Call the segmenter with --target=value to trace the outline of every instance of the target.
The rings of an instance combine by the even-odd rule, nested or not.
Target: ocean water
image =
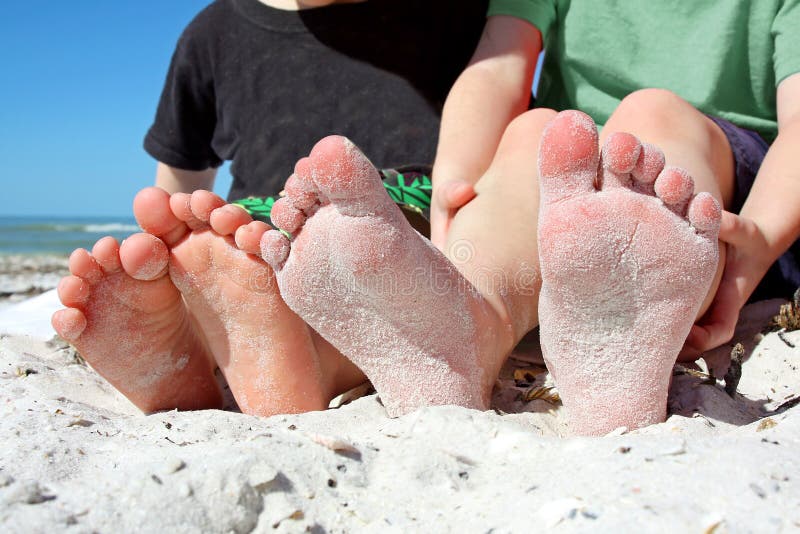
[[[31,216],[0,216],[0,254],[5,255],[15,254],[26,255],[56,254],[67,255],[77,248],[85,248],[89,250],[98,239],[108,235],[115,237],[119,241],[140,230],[133,218],[119,217],[53,217]]]

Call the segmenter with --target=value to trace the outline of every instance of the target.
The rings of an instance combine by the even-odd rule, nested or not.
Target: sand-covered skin
[[[563,409],[540,399],[526,404],[518,398],[531,388],[515,386],[511,377],[516,367],[531,367],[540,354],[519,355],[503,371],[493,405],[510,415],[451,407],[429,408],[392,420],[372,394],[339,409],[263,419],[228,411],[166,412],[145,417],[67,349],[18,336],[0,338],[0,532],[435,532],[626,531],[636,528],[659,532],[792,532],[800,528],[800,408],[791,401],[800,395],[800,349],[790,347],[773,332],[757,343],[754,337],[780,303],[773,301],[749,307],[736,336],[750,356],[745,365],[738,395],[732,400],[719,385],[703,385],[700,377],[677,375],[669,403],[684,415],[671,415],[666,422],[631,433],[595,438],[559,438],[565,424]],[[800,331],[783,335],[788,342],[800,346]]]
[[[602,435],[619,426],[637,428],[665,420],[670,372],[707,294],[718,265],[718,234],[722,210],[710,193],[694,193],[694,180],[685,170],[675,167],[649,168],[648,161],[665,161],[658,148],[642,144],[631,134],[615,133],[610,136],[599,154],[597,128],[590,117],[578,111],[563,111],[550,122],[542,135],[539,156],[541,203],[539,214],[538,245],[542,282],[539,304],[540,332],[545,361],[552,372],[570,416],[570,427],[575,435]]]
[[[376,169],[352,142],[340,136],[329,136],[316,143],[309,156],[298,161],[285,197],[276,202],[272,214],[274,224],[292,235],[291,246],[286,235],[272,229],[261,238],[262,257],[274,268],[280,292],[287,305],[341,353],[360,368],[383,397],[388,413],[397,417],[423,406],[454,405],[477,408],[487,408],[491,389],[503,359],[512,346],[509,326],[495,309],[440,251],[416,232],[384,189]]]

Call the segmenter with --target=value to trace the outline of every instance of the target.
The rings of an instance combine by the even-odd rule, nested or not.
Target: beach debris
[[[519,368],[514,370],[513,374],[513,378],[517,387],[526,387],[531,385],[536,379],[540,375],[546,372],[546,368],[542,367],[529,367],[527,368]]]
[[[296,509],[286,516],[273,523],[272,526],[273,529],[277,529],[283,521],[290,520],[302,520],[305,516],[303,511],[299,509]]]
[[[724,518],[717,516],[713,516],[706,520],[707,525],[703,531],[703,534],[716,534],[718,531],[718,529],[723,529],[720,532],[724,531],[725,522]]]
[[[38,374],[38,371],[34,370],[35,369],[18,367],[15,369],[15,373],[17,377],[26,377],[34,374]]]
[[[93,421],[87,420],[80,417],[77,417],[65,426],[70,427],[77,426],[86,427],[90,427],[95,424]]]
[[[525,402],[530,402],[534,400],[542,400],[551,404],[556,404],[560,402],[560,397],[555,387],[549,386],[535,386],[530,388],[521,395],[522,400]]]
[[[780,330],[788,332],[800,329],[800,287],[795,292],[791,301],[780,306],[779,313],[772,318],[768,327],[773,331]]]
[[[8,486],[12,484],[15,480],[11,475],[5,474],[0,473],[0,488]]]
[[[248,482],[250,486],[260,493],[265,493],[285,485],[291,486],[291,483],[283,476],[281,472],[271,465],[264,463],[260,463],[253,466],[248,474]]]
[[[767,417],[760,422],[756,429],[756,432],[761,432],[772,428],[778,425],[774,419]]]
[[[795,396],[791,396],[772,411],[775,413],[781,412],[785,410],[800,404],[800,395]]]
[[[761,487],[754,483],[749,483],[749,487],[759,498],[764,499],[765,499],[767,495],[766,493]]]
[[[779,313],[772,318],[764,330],[764,333],[776,332],[780,340],[790,348],[796,348],[795,344],[785,336],[785,333],[794,331],[800,329],[800,287],[795,292],[791,301],[780,306]]]
[[[699,370],[678,364],[673,366],[673,376],[686,375],[701,379],[700,385],[716,385],[716,378],[709,374]]]
[[[339,408],[353,401],[375,392],[374,388],[370,382],[366,382],[339,395],[330,401],[329,408]]]
[[[687,444],[684,439],[680,439],[677,441],[672,443],[657,454],[660,456],[675,456],[685,454],[687,451]]]
[[[184,461],[177,457],[173,457],[166,460],[163,465],[160,471],[164,474],[168,475],[173,474],[185,468],[186,464]]]
[[[41,487],[38,482],[32,481],[25,481],[10,490],[5,496],[6,503],[16,503],[33,505],[55,500],[57,496],[48,494],[45,488]]]
[[[744,346],[740,343],[736,343],[732,349],[730,355],[730,365],[724,377],[725,386],[724,389],[729,396],[733,397],[736,391],[742,375],[742,367],[744,356]]]
[[[310,432],[306,432],[305,434],[310,440],[331,450],[337,453],[341,453],[360,454],[359,449],[349,442],[343,439],[338,437],[319,434]]]
[[[462,464],[472,467],[476,466],[478,463],[476,460],[460,453],[450,450],[442,448],[440,451],[452,457],[457,461]]]
[[[55,353],[61,352],[65,360],[70,363],[85,366],[87,365],[82,356],[78,353],[77,349],[70,344],[58,335],[55,335],[45,343],[47,347],[53,349],[54,354]]]
[[[550,528],[554,527],[565,520],[572,520],[579,516],[589,519],[595,519],[600,515],[595,512],[587,510],[586,506],[580,499],[574,498],[562,498],[545,504],[536,512],[541,520],[541,525],[546,528]]]
[[[194,492],[192,486],[187,483],[183,482],[178,488],[178,495],[184,498],[187,498],[193,495]]]

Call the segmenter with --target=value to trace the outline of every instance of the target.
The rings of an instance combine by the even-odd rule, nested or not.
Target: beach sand
[[[0,309],[0,348],[0,532],[530,532],[535,530],[559,532],[800,532],[800,347],[800,332],[758,334],[782,302],[761,302],[744,309],[735,340],[743,343],[746,358],[738,391],[732,398],[719,383],[696,374],[676,373],[670,397],[671,414],[666,422],[633,432],[619,430],[601,438],[565,438],[565,417],[541,369],[535,340],[505,366],[495,394],[493,410],[482,412],[454,407],[428,408],[397,419],[389,419],[374,393],[328,411],[260,419],[232,411],[164,412],[145,417],[95,373],[64,342],[52,341],[48,314],[59,305],[52,291],[22,303]]]
[[[0,309],[14,303],[22,301],[56,287],[61,277],[69,274],[66,256],[50,255],[8,255],[0,254]]]

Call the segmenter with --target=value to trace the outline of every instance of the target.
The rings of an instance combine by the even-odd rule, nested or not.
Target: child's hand
[[[692,361],[706,351],[718,346],[732,339],[740,311],[768,269],[770,264],[764,260],[769,257],[769,247],[763,234],[754,221],[723,210],[719,239],[727,245],[726,263],[720,285],[708,310],[692,328],[679,357],[679,361]]]
[[[476,196],[474,188],[471,184],[463,181],[450,180],[438,185],[434,190],[430,212],[431,220],[431,242],[442,251],[446,243],[447,234],[452,220],[456,212]]]

